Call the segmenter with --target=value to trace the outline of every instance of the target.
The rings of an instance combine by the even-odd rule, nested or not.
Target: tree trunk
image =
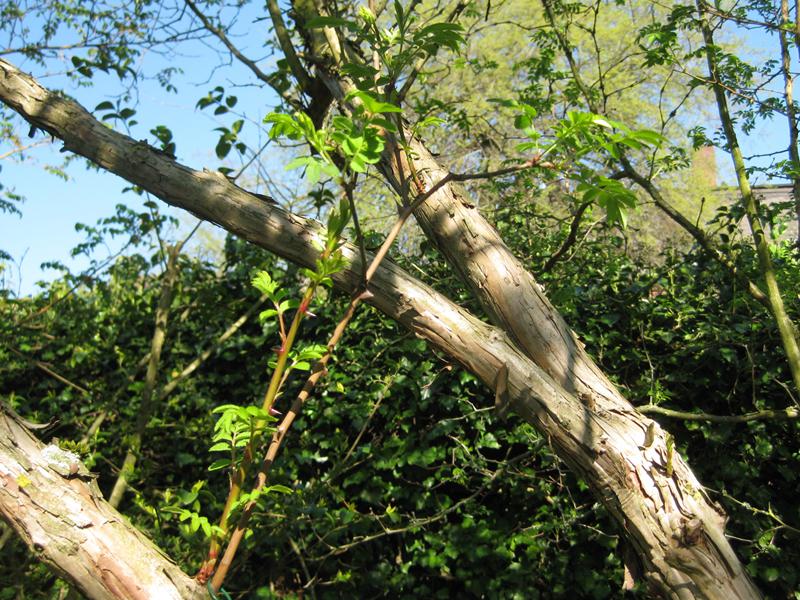
[[[634,466],[630,444],[642,429],[649,430],[645,443],[636,445],[640,450],[654,443],[667,451],[666,433],[653,421],[643,420],[583,349],[582,345],[531,275],[509,250],[496,230],[485,220],[460,184],[452,182],[437,186],[449,173],[407,128],[402,135],[407,151],[396,136],[388,136],[380,167],[387,181],[402,198],[415,177],[419,193],[438,188],[414,213],[418,223],[469,286],[492,321],[509,334],[515,344],[559,386],[585,403],[588,415],[632,415],[613,424],[610,430],[585,423],[583,434],[584,449],[574,448],[579,454],[605,451],[606,437],[617,437],[621,456],[627,462],[613,492],[619,496],[610,502],[607,493],[609,471],[588,472],[568,449],[558,455],[584,477],[624,532],[641,527],[643,538],[631,535],[637,562],[625,557],[626,569],[644,577],[654,588],[671,597],[725,597],[736,591],[736,597],[760,597],[724,537],[725,513],[698,494],[694,507],[677,500],[669,489],[674,484],[678,490],[699,490],[699,485],[686,464],[682,463],[684,482],[671,467],[660,473],[649,460]],[[720,556],[686,555],[682,547],[686,536],[692,538],[702,529],[717,540]],[[346,78],[323,72],[323,79],[343,112],[350,109],[344,99],[354,87]],[[628,496],[628,484],[633,483],[641,495]],[[655,506],[648,506],[647,496],[652,493]],[[666,527],[658,521],[665,518],[674,522]],[[733,587],[721,582],[729,577]],[[604,439],[602,447],[593,445]],[[668,450],[671,466],[674,458]]]
[[[489,225],[481,223],[457,190],[442,189],[443,198],[431,202],[429,226],[441,231],[440,246],[475,255],[495,242],[501,244],[500,254],[464,258],[459,270],[471,280],[482,273],[501,322],[509,319],[515,342],[531,336],[530,348],[524,351],[501,330],[484,323],[387,261],[371,282],[372,304],[457,360],[495,390],[499,404],[507,404],[546,436],[559,456],[588,484],[616,521],[638,559],[625,561],[634,573],[641,573],[654,591],[670,598],[760,598],[724,535],[725,513],[710,501],[684,461],[668,447],[664,432],[625,401],[590,360],[531,278],[516,264]],[[218,174],[192,171],[147,145],[106,128],[75,102],[51,93],[7,62],[0,60],[0,99],[35,126],[63,140],[64,147],[166,200],[301,265],[312,267],[317,254],[312,241],[321,237],[319,224],[291,214],[240,189]],[[334,278],[339,289],[353,290],[360,284],[362,270],[354,247],[347,245],[342,249],[351,266]],[[433,176],[442,168],[425,162],[420,164]],[[420,161],[431,161],[430,155],[420,147]],[[520,319],[532,321],[523,328],[515,323]]]
[[[169,600],[208,598],[207,590],[186,574],[148,539],[134,528],[104,500],[93,480],[82,465],[71,456],[52,445],[45,447],[19,422],[13,412],[0,403],[0,513],[7,522],[24,540],[33,554],[87,597],[92,599]]]

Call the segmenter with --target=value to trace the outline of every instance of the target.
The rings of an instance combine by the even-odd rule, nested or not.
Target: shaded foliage
[[[370,309],[361,310],[336,355],[329,377],[301,416],[271,477],[294,493],[270,496],[254,518],[253,531],[226,587],[235,597],[274,597],[313,591],[319,597],[562,597],[609,598],[618,596],[622,576],[616,536],[603,533],[602,510],[579,481],[561,467],[542,438],[524,423],[498,425],[490,393],[457,366],[430,352],[424,343]],[[772,323],[726,275],[694,252],[670,251],[656,267],[625,256],[623,236],[605,226],[541,279],[552,297],[602,364],[636,402],[728,415],[788,404],[784,372]],[[83,449],[106,492],[123,457],[120,441],[132,431],[159,288],[158,253],[121,256],[105,274],[17,327],[5,327],[0,393],[29,419],[60,418],[51,435],[70,440],[80,439],[100,410],[110,416]],[[207,472],[214,406],[227,403],[250,404],[263,393],[275,331],[251,321],[155,410],[124,512],[188,570],[198,568],[206,538],[165,508],[178,503],[215,519],[227,486],[224,474]],[[798,523],[796,463],[800,441],[797,422],[759,421],[747,424],[669,423],[680,451],[687,453],[712,493],[734,516],[739,551],[761,587],[779,599],[798,587],[796,533],[761,511],[773,511],[787,524]],[[163,358],[162,384],[175,375],[258,297],[248,282],[255,270],[265,268],[294,290],[300,286],[295,270],[261,251],[229,237],[223,264],[215,266],[184,255]],[[496,224],[536,272],[567,232],[548,225],[538,204],[521,202]],[[0,584],[6,596],[49,597],[54,581],[15,541],[5,550]],[[76,279],[69,274],[32,299],[3,299],[3,323],[14,324],[62,295]],[[432,284],[469,304],[449,269],[426,247],[410,259]],[[305,341],[322,343],[347,299],[333,295],[319,306],[302,331]],[[39,361],[86,390],[85,394],[46,374],[32,360]],[[301,381],[296,378],[276,406],[281,410]]]

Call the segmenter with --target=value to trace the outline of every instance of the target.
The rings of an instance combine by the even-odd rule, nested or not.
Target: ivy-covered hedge
[[[492,412],[493,396],[469,374],[372,309],[361,308],[339,348],[329,374],[296,423],[270,477],[293,492],[271,495],[254,517],[254,534],[248,538],[225,587],[232,597],[560,598],[619,598],[622,570],[617,534],[589,492],[554,457],[545,439],[511,415],[504,423]],[[609,229],[590,237],[545,273],[540,271],[567,233],[535,219],[535,204],[497,217],[501,232],[525,259],[589,349],[635,404],[726,415],[790,406],[794,401],[774,326],[763,308],[753,303],[718,266],[693,251],[672,251],[649,264],[625,256],[623,236]],[[67,274],[27,300],[3,295],[0,395],[29,419],[59,419],[50,435],[78,441],[101,413],[106,419],[82,448],[104,491],[109,491],[124,456],[122,440],[133,431],[160,283],[157,257],[142,248],[35,317],[79,280]],[[163,509],[176,503],[216,520],[228,485],[223,472],[207,472],[215,406],[228,403],[253,404],[263,395],[274,330],[253,320],[214,352],[193,376],[160,402],[148,429],[132,487],[121,509],[190,572],[200,566],[207,542],[201,529]],[[672,434],[709,492],[732,515],[729,531],[757,584],[773,598],[795,597],[798,586],[800,504],[797,500],[800,429],[797,421],[758,420],[746,423],[718,423],[658,418]],[[183,256],[162,361],[161,384],[184,368],[258,298],[249,280],[257,269],[267,269],[286,286],[300,289],[296,270],[254,248],[229,238],[221,265]],[[2,548],[0,598],[51,598],[60,585],[13,539]],[[301,331],[304,340],[324,344],[347,299],[333,295],[320,303]],[[449,272],[424,246],[410,261],[429,282],[470,305]],[[282,411],[303,379],[297,373],[277,407]],[[782,265],[787,283],[797,265],[787,258]]]

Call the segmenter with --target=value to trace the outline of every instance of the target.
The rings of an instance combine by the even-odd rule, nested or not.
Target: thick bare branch
[[[476,219],[477,211],[467,203],[465,194],[449,185],[432,195],[420,209],[441,235],[436,237],[467,255],[465,270],[479,274],[498,296],[503,313],[527,324],[532,320],[550,321],[554,337],[540,339],[536,355],[556,354],[568,363],[552,367],[553,375],[532,361],[504,332],[477,319],[445,297],[417,281],[387,260],[374,274],[369,302],[465,366],[492,388],[500,371],[505,373],[503,394],[510,406],[548,439],[556,453],[583,478],[629,538],[649,583],[672,598],[704,597],[724,599],[760,597],[723,534],[725,517],[708,499],[687,465],[667,448],[665,432],[622,399],[578,346],[577,342],[536,286],[537,306],[531,306],[527,295],[535,282],[519,265],[510,270],[504,261],[509,253],[492,228]],[[219,174],[191,170],[148,145],[106,128],[75,102],[46,90],[29,76],[0,59],[0,99],[33,124],[64,141],[65,148],[138,185],[175,206],[182,207],[298,264],[312,267],[317,256],[314,241],[325,238],[318,224],[291,214],[244,191]],[[333,279],[339,288],[353,292],[363,281],[358,251],[350,244],[341,248],[349,266]],[[432,184],[446,175],[422,145],[412,141],[412,156],[421,157],[418,170]],[[586,392],[571,393],[559,383],[576,381],[572,376],[595,375]],[[471,231],[471,239],[465,239],[464,230]]]
[[[208,597],[207,591],[187,575],[149,540],[104,501],[92,478],[78,462],[74,462],[71,455],[52,445],[44,447],[0,403],[0,515],[23,539],[37,558],[43,561],[84,595],[95,600],[118,599],[153,600],[197,600]]]
[[[311,88],[311,78],[300,61],[295,50],[281,13],[277,0],[267,0],[266,4],[272,21],[276,36],[291,71],[297,81],[303,90]]]

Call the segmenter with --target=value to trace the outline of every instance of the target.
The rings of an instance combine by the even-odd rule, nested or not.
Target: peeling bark
[[[709,499],[685,462],[667,448],[664,432],[625,401],[583,351],[575,337],[489,225],[482,222],[457,189],[446,187],[424,209],[422,217],[448,255],[464,253],[457,268],[493,307],[489,311],[513,334],[513,339],[496,327],[487,325],[391,263],[385,261],[371,282],[372,304],[454,358],[491,387],[503,369],[507,372],[504,395],[511,407],[547,437],[557,454],[581,477],[585,479],[615,520],[638,558],[640,572],[656,593],[673,598],[760,598],[724,535],[725,514]],[[236,187],[219,174],[191,170],[147,145],[106,128],[76,103],[52,93],[8,63],[0,59],[0,99],[35,126],[61,139],[65,147],[171,203],[299,264],[312,267],[317,254],[311,241],[322,236],[319,224],[288,213]],[[362,270],[356,250],[348,244],[342,248],[350,266],[334,278],[339,289],[351,291],[360,286]],[[434,183],[443,171],[420,145],[418,172]]]
[[[170,600],[194,600],[208,597],[206,590],[186,574],[148,539],[134,528],[104,500],[93,479],[87,475],[84,467],[53,446],[43,447],[17,419],[13,413],[0,404],[0,515],[22,538],[36,557],[44,562],[86,596],[93,599]],[[68,457],[67,464],[60,464],[60,457]]]
[[[725,513],[704,495],[688,466],[681,460],[682,482],[675,473],[660,473],[652,455],[639,464],[632,458],[645,444],[630,444],[642,427],[655,433],[656,445],[666,451],[666,435],[652,420],[632,418],[603,426],[587,418],[581,438],[588,443],[557,449],[560,457],[584,477],[630,539],[641,564],[625,566],[632,572],[640,573],[657,592],[673,598],[761,597],[724,537]],[[461,184],[449,182],[439,187],[414,213],[420,226],[469,286],[492,321],[508,333],[514,343],[559,386],[582,401],[591,415],[629,415],[635,410],[588,355],[574,333],[545,296],[540,286],[505,244],[498,233],[479,212]],[[416,182],[421,192],[434,188],[449,172],[407,128],[401,137],[409,147],[405,151],[398,137],[388,136],[380,168],[388,182],[402,198]],[[344,112],[351,109],[344,100],[353,86],[347,79],[327,74],[323,78]],[[597,452],[615,452],[609,447],[626,448],[617,455],[622,464],[584,466],[578,459]],[[697,541],[697,531],[703,531],[714,541],[687,552],[686,539]],[[614,489],[615,501],[609,502],[605,491],[608,484]]]

